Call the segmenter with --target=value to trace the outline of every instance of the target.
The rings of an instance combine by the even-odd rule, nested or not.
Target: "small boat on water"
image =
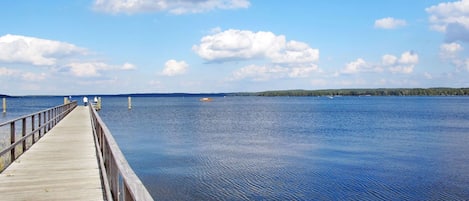
[[[210,102],[214,100],[211,98],[203,97],[205,98],[201,98],[200,101],[203,102]]]

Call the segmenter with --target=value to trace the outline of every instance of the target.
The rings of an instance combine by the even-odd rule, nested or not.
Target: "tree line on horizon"
[[[247,93],[238,93],[235,95],[243,95],[247,96],[251,95],[256,96],[469,96],[469,88],[382,88],[378,89],[336,89],[314,90],[286,90],[270,91]]]

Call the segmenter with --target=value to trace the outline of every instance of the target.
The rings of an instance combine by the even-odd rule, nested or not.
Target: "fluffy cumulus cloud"
[[[451,43],[445,43],[440,46],[440,56],[445,59],[451,59],[456,58],[458,53],[463,50],[463,48],[459,43],[453,42]]]
[[[86,60],[96,60],[88,57],[89,52],[85,49],[69,43],[58,41],[25,36],[8,34],[0,37],[0,62],[7,64],[22,64],[45,67],[40,69],[50,70],[49,72],[35,73],[22,70],[16,70],[2,69],[2,74],[10,74],[20,79],[32,81],[45,79],[45,73],[59,73],[64,72],[76,77],[100,77],[104,71],[132,70],[137,69],[135,65],[127,62],[122,65],[111,65],[103,62]]]
[[[189,65],[184,61],[178,61],[171,59],[166,62],[163,70],[161,74],[167,76],[173,76],[183,74],[186,72]]]
[[[399,19],[395,19],[391,17],[386,17],[388,18],[384,18],[376,20],[375,21],[374,26],[375,28],[386,29],[394,29],[408,25],[406,24],[408,23],[404,20]]]
[[[450,63],[454,66],[455,66],[457,71],[469,71],[469,58],[464,56],[462,55],[464,54],[460,54],[464,49],[462,45],[459,43],[454,42],[450,43],[445,43],[440,46],[440,55],[443,60]]]
[[[57,64],[57,60],[65,56],[85,54],[86,50],[71,44],[63,42],[18,35],[12,35],[8,34],[0,37],[0,61],[10,63],[23,63],[42,66],[48,66]]]
[[[123,70],[135,70],[136,68],[136,66],[134,64],[130,63],[126,62],[128,63],[124,63],[121,67],[120,69]]]
[[[80,77],[96,77],[101,76],[101,71],[108,70],[112,68],[111,66],[105,63],[101,62],[84,62],[80,63],[76,62],[77,63],[70,63],[66,65],[66,66],[70,68],[70,72],[75,76]]]
[[[250,6],[249,0],[96,0],[94,4],[94,9],[100,11],[110,13],[125,13],[130,14],[146,12],[169,12],[175,14],[196,13],[205,12],[216,9],[231,9],[246,8]]]
[[[76,77],[101,77],[103,72],[109,71],[126,70],[132,70],[136,68],[133,64],[129,63],[125,63],[122,65],[112,65],[102,62],[89,62],[83,61],[85,62],[75,62],[69,63],[65,65],[66,70],[64,71],[67,71],[72,75]]]
[[[287,42],[285,36],[281,35],[276,35],[271,32],[254,32],[246,30],[239,30],[231,29],[225,31],[203,37],[201,40],[199,45],[194,45],[192,49],[202,58],[208,61],[221,62],[226,61],[251,59],[260,58],[268,59],[274,63],[305,63],[316,62],[319,58],[319,49],[313,49],[305,43],[291,40]]]
[[[312,72],[320,70],[315,63],[319,60],[319,50],[311,48],[309,45],[303,42],[293,40],[287,41],[285,36],[263,31],[255,32],[244,30],[229,29],[229,30],[219,32],[203,37],[198,45],[194,45],[192,49],[202,58],[207,61],[212,62],[246,61],[255,60],[263,60],[267,63],[264,65],[250,65],[233,72],[233,79],[239,79],[250,78],[254,80],[264,80],[281,77],[306,77]]]
[[[354,61],[347,63],[344,68],[340,72],[341,74],[345,74],[368,73],[377,73],[387,71],[393,73],[398,73],[409,74],[413,72],[414,67],[418,64],[419,60],[418,54],[411,51],[406,51],[400,55],[400,57],[394,55],[388,54],[382,56],[381,62],[377,63],[366,62],[364,59],[360,58]]]
[[[342,69],[341,73],[348,74],[352,74],[365,71],[371,67],[364,59],[360,58],[357,59],[357,60],[347,63],[344,69]]]
[[[446,34],[446,39],[448,42],[461,41],[469,42],[469,0],[461,0],[459,1],[443,3],[426,8],[426,12],[430,15],[429,20],[431,24],[431,28],[437,31],[442,32]]]
[[[419,60],[418,54],[415,53],[411,51],[407,51],[407,52],[402,53],[399,59],[396,57],[392,55],[384,55],[382,59],[382,63],[384,67],[389,69],[390,72],[395,73],[401,73],[408,74],[413,72],[414,67],[418,64]],[[392,63],[390,58],[395,57],[394,62],[393,61]]]

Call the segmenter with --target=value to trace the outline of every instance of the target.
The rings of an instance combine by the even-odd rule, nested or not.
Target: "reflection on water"
[[[340,97],[332,99],[317,97],[278,97],[274,98],[258,97],[236,97],[216,98],[210,103],[199,102],[197,98],[182,98],[133,98],[133,110],[127,110],[125,98],[103,98],[103,109],[100,114],[112,132],[131,165],[157,200],[380,200],[461,200],[469,198],[469,97]]]

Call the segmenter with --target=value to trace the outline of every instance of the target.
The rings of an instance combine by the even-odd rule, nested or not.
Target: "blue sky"
[[[236,92],[293,89],[428,87],[469,87],[469,0],[449,1],[426,0],[358,1],[341,1],[337,0],[321,1],[300,0],[294,1],[218,0],[120,0],[16,1],[9,0],[0,2],[0,94],[20,95],[112,94],[120,93],[213,92]]]

